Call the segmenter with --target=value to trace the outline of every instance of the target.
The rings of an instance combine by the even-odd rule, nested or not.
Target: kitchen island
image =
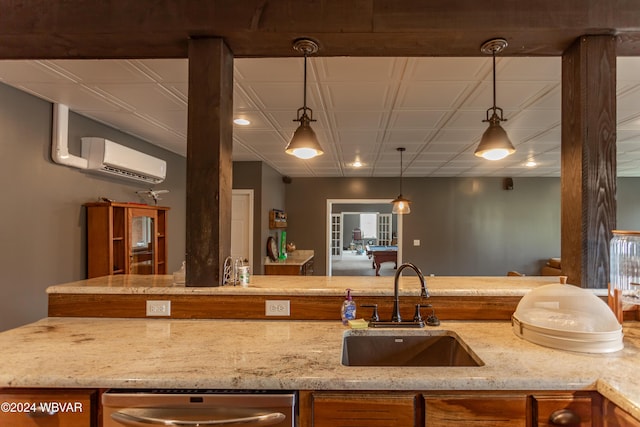
[[[610,354],[580,354],[546,348],[515,337],[509,322],[444,322],[435,329],[455,332],[485,364],[477,367],[349,367],[341,365],[341,341],[348,328],[337,322],[300,321],[280,322],[273,321],[62,318],[48,318],[0,334],[0,387],[99,389],[105,388],[268,389],[361,391],[369,390],[397,392],[409,390],[436,391],[592,390],[597,392],[640,420],[640,381],[634,373],[640,369],[640,326],[636,321],[625,324],[624,350]]]
[[[583,405],[601,422],[604,412],[620,410],[640,423],[640,382],[634,374],[640,367],[640,322],[630,321],[624,323],[624,349],[610,354],[575,353],[543,347],[516,337],[509,318],[520,298],[534,288],[558,282],[558,277],[427,277],[430,299],[421,300],[418,277],[409,275],[399,278],[400,308],[412,316],[414,302],[431,303],[443,322],[438,326],[410,332],[419,334],[440,331],[456,334],[482,362],[481,366],[457,367],[358,367],[342,365],[342,342],[344,335],[368,333],[341,325],[338,313],[346,286],[351,288],[358,304],[378,302],[382,319],[388,316],[393,298],[393,277],[252,276],[249,287],[231,286],[208,288],[176,286],[171,276],[109,276],[49,287],[49,318],[0,334],[0,390],[72,390],[90,394],[95,403],[100,390],[109,388],[291,390],[299,392],[301,426],[335,425],[335,420],[324,417],[349,404],[363,414],[390,402],[390,416],[408,417],[421,427],[426,413],[463,413],[469,409],[473,417],[493,416],[477,408],[509,408],[507,418],[519,425],[555,405]],[[290,316],[265,316],[265,301],[290,302]],[[170,316],[145,313],[144,301],[170,302]],[[360,307],[357,318],[367,318],[371,312]],[[379,421],[386,425],[407,425],[411,423]],[[408,330],[395,328],[385,333],[402,333]],[[441,424],[430,421],[426,425],[451,425],[449,420]],[[216,304],[227,308],[216,312]],[[449,407],[461,404],[464,409]],[[606,289],[595,293],[606,295]]]

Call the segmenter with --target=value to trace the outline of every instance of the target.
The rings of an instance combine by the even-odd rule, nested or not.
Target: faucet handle
[[[380,319],[379,320],[378,309],[378,305],[376,304],[364,304],[360,306],[366,308],[373,308],[373,311],[371,316],[370,321],[378,322]]]
[[[420,304],[415,304],[415,311],[413,321],[416,322],[420,322],[424,319],[422,319],[420,310],[421,306]]]

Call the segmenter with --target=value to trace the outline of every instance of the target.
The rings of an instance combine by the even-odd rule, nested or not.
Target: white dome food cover
[[[533,290],[521,299],[512,318],[513,331],[521,337],[537,344],[565,350],[594,353],[614,352],[623,349],[622,336],[622,328],[608,305],[590,291],[572,285],[556,284],[549,284]]]

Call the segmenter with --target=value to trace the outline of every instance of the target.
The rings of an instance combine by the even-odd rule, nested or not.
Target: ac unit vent
[[[163,182],[166,177],[166,161],[157,158],[127,147],[121,145],[107,139],[94,137],[84,137],[82,140],[82,156],[88,160],[88,170],[103,173],[153,184],[157,184]]]

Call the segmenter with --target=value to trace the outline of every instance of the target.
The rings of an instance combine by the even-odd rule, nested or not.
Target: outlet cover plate
[[[146,300],[146,316],[154,317],[171,316],[171,300]]]
[[[265,316],[290,316],[290,300],[265,300]]]

